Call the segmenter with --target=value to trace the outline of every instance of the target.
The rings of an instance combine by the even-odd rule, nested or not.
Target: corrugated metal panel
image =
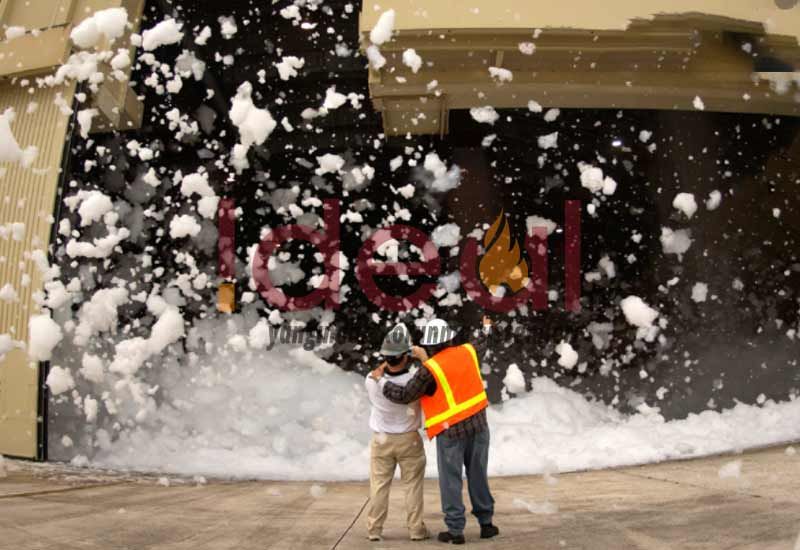
[[[25,224],[24,237],[19,242],[10,237],[6,240],[0,239],[0,286],[11,282],[20,297],[17,303],[0,302],[0,333],[7,333],[17,340],[28,341],[28,317],[38,309],[32,299],[33,292],[42,291],[42,276],[30,257],[30,252],[37,249],[47,252],[50,238],[52,217],[58,188],[63,150],[69,119],[54,102],[60,93],[65,105],[71,105],[75,91],[74,84],[56,89],[31,89],[5,82],[0,85],[0,111],[12,106],[17,114],[11,128],[21,147],[36,145],[39,149],[38,156],[30,168],[7,164],[0,165],[0,172],[4,172],[0,178],[0,225],[19,222]],[[37,431],[37,387],[38,365],[30,363],[24,351],[14,350],[0,364],[0,454],[30,457],[36,457]],[[30,277],[30,283],[23,287],[22,282],[25,273]],[[33,102],[39,106],[31,113],[26,113]]]

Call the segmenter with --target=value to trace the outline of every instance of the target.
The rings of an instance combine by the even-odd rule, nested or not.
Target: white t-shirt
[[[369,425],[373,432],[395,434],[412,432],[419,430],[421,426],[421,414],[420,405],[418,401],[406,405],[393,403],[385,397],[378,382],[367,375],[365,383],[371,406]],[[396,384],[403,386],[414,376],[410,371],[399,375],[387,376],[387,379]]]

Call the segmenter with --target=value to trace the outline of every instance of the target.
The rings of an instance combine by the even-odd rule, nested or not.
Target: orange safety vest
[[[427,436],[432,439],[446,429],[470,417],[488,406],[488,401],[475,349],[470,343],[446,348],[428,360],[423,364],[435,378],[437,385],[436,392],[431,396],[424,395],[420,400],[426,419],[425,424]]]

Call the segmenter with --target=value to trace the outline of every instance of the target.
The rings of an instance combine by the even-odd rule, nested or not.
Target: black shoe
[[[447,531],[438,533],[438,541],[445,543],[449,543],[457,545],[461,545],[465,544],[465,538],[463,534],[458,535],[454,535]]]
[[[481,525],[480,538],[482,539],[486,539],[494,537],[499,534],[499,528],[490,523],[489,524]]]

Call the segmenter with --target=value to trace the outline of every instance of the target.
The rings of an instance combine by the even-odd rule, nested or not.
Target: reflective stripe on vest
[[[480,393],[460,403],[456,403],[450,383],[445,374],[442,368],[434,358],[430,358],[425,364],[433,373],[437,382],[444,394],[448,407],[445,411],[430,418],[426,418],[425,425],[426,429],[443,422],[462,412],[483,402],[489,400],[486,391],[482,389]],[[477,378],[482,383],[482,377],[476,353],[472,345],[466,343],[463,347],[468,350],[474,366],[476,370]]]

